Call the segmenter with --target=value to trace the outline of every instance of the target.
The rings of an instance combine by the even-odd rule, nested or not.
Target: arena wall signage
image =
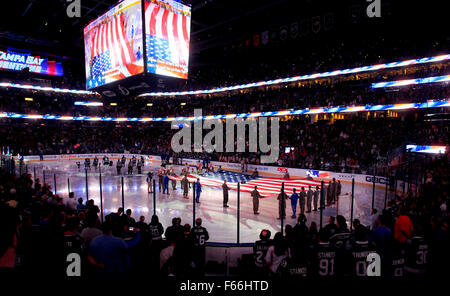
[[[379,177],[375,176],[375,184],[386,184],[387,182],[387,178],[383,177]],[[366,182],[369,183],[373,183],[374,177],[373,175],[366,175],[365,178]]]
[[[23,53],[23,52],[16,51],[11,49],[8,49],[5,51],[0,50],[0,69],[4,70],[17,71],[21,71],[27,67],[31,73],[33,73],[54,76],[60,76],[64,75],[61,63],[44,58],[39,56],[35,56],[28,52]]]

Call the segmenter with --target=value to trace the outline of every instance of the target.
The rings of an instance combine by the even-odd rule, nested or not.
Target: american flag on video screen
[[[174,12],[170,10],[162,8],[156,4],[152,3],[146,3],[145,16],[145,28],[147,36],[148,55],[156,60],[163,59],[177,65],[187,65],[189,57],[190,23],[190,18],[183,14]]]
[[[188,180],[191,182],[195,182],[199,176],[200,180],[200,184],[209,187],[221,187],[224,180],[227,180],[228,187],[233,190],[237,190],[237,182],[246,182],[240,185],[240,190],[243,192],[252,192],[255,185],[262,196],[268,196],[279,195],[283,181],[285,185],[285,193],[289,195],[293,193],[295,187],[298,193],[303,186],[307,191],[310,184],[314,190],[316,186],[321,186],[321,182],[319,181],[308,179],[288,179],[264,177],[252,177],[252,176],[239,173],[227,171],[221,171],[219,172],[207,172],[202,175],[188,175]],[[181,180],[181,177],[168,177],[172,179]]]
[[[94,58],[92,68],[92,75],[95,76],[100,76],[107,70],[111,68],[110,56],[110,52],[109,51],[105,51]]]
[[[154,36],[149,35],[147,38],[147,52],[149,56],[156,60],[165,60],[171,62],[171,56],[170,52],[169,43],[168,41]]]
[[[119,15],[117,15],[107,22],[100,25],[99,26],[94,33],[92,38],[91,59],[97,57],[96,61],[99,61],[99,64],[93,63],[93,69],[104,71],[113,68],[124,65],[129,65],[135,62],[136,58],[130,43],[127,39],[124,26],[124,20],[123,13]],[[105,59],[109,57],[107,61]]]

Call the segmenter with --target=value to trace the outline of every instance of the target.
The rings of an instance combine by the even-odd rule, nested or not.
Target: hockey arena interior
[[[4,274],[27,275],[40,274],[57,278],[79,277],[93,279],[108,274],[200,278],[211,276],[326,279],[340,277],[423,278],[450,274],[449,203],[450,38],[444,4],[414,6],[391,0],[314,1],[310,0],[251,1],[191,0],[126,0],[36,1],[16,1],[0,21],[0,269]]]

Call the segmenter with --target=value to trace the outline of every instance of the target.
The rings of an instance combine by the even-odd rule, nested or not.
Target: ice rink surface
[[[103,211],[104,215],[115,211],[122,206],[122,176],[124,181],[124,201],[125,209],[131,209],[137,222],[140,216],[145,216],[147,224],[153,213],[153,193],[147,193],[148,187],[146,180],[147,172],[152,171],[157,179],[157,172],[160,166],[148,163],[144,166],[142,174],[138,175],[135,167],[133,176],[127,174],[127,167],[122,168],[122,175],[117,174],[114,160],[113,166],[101,166],[102,178]],[[56,193],[66,199],[70,190],[75,193],[76,198],[93,199],[100,208],[100,177],[99,170],[92,167],[87,172],[87,187],[85,170],[82,160],[80,170],[76,165],[76,161],[49,161],[27,164],[28,173],[37,177],[43,184],[45,175],[45,182],[51,186],[53,192],[56,184]],[[196,217],[203,218],[203,225],[210,233],[210,242],[231,243],[237,243],[237,192],[230,190],[229,195],[229,208],[223,208],[223,198],[222,189],[203,186],[199,204],[196,204]],[[240,243],[248,243],[257,240],[261,229],[269,229],[273,235],[281,229],[281,222],[278,218],[278,202],[275,195],[260,199],[259,208],[259,215],[254,215],[252,206],[252,199],[249,193],[241,192],[240,197]],[[181,217],[183,225],[187,223],[193,224],[193,215],[192,188],[189,194],[189,199],[183,198],[179,182],[177,182],[176,190],[172,190],[170,183],[169,195],[160,193],[158,186],[158,180],[156,180],[156,213],[165,229],[171,225],[172,217]],[[363,224],[370,225],[370,212],[372,200],[372,186],[362,185],[355,185],[354,213],[353,218],[360,219]],[[351,198],[351,183],[342,182],[342,192],[339,202],[339,214],[350,220]],[[375,193],[375,208],[380,210],[384,207],[385,190],[377,187]],[[287,200],[285,225],[295,225],[297,219],[291,218],[292,212],[289,200]],[[323,225],[325,225],[330,215],[336,216],[338,207],[334,206],[323,210]],[[320,211],[306,213],[308,227],[313,220],[320,226]],[[174,166],[177,175],[181,171],[181,167]],[[297,217],[300,211],[297,204]]]

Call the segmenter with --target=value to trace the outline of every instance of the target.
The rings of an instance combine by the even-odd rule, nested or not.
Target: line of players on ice
[[[279,202],[279,219],[286,217],[286,203],[284,199],[291,199],[292,218],[296,218],[297,202],[300,208],[300,214],[308,213],[318,210],[318,204],[321,189],[318,185],[314,190],[310,185],[307,191],[303,186],[298,194],[294,187],[292,196],[289,196],[284,192],[279,194],[277,198]],[[205,171],[214,172],[214,166],[210,163],[203,162],[203,166],[200,160],[196,166],[190,168],[187,164],[182,169],[181,174],[182,178],[180,181],[183,192],[183,197],[188,199],[189,190],[191,187],[191,183],[186,176],[190,173],[200,175]],[[158,172],[159,190],[163,194],[169,194],[169,183],[171,183],[172,190],[176,190],[176,184],[177,180],[172,177],[177,177],[173,167],[166,169],[167,163],[163,162]],[[341,192],[342,186],[339,180],[337,182],[334,177],[325,189],[326,206],[334,205],[339,198]],[[146,162],[142,155],[138,160],[134,154],[128,162],[128,174],[132,174],[135,166],[138,174],[142,174],[142,168]],[[251,193],[254,214],[259,216],[259,199],[263,197],[259,192],[256,185]],[[223,207],[228,209],[229,191],[230,189],[225,179],[222,185],[223,195]],[[196,203],[200,203],[200,198],[202,190],[202,186],[198,177],[195,186],[195,197]],[[121,174],[122,167],[126,166],[126,157],[122,155],[122,158],[117,160],[116,166],[117,174]],[[152,188],[153,172],[147,172],[148,193],[152,193]],[[113,162],[106,156],[103,156],[103,166],[112,166]],[[91,165],[90,158],[85,158],[84,165],[86,170],[91,170]],[[99,164],[99,160],[96,155],[93,160],[93,166],[96,170]],[[252,173],[253,178],[259,177],[259,173],[256,168]],[[291,178],[287,170],[282,178],[287,179]],[[81,163],[77,160],[76,164],[79,170],[81,167]],[[242,173],[246,169],[242,166]],[[218,171],[222,170],[219,165]]]
[[[128,174],[133,174],[134,168],[135,166],[137,169],[137,173],[142,175],[142,169],[145,163],[144,157],[142,156],[138,159],[134,154],[128,162]],[[126,166],[126,157],[122,155],[122,158],[117,160],[116,166],[117,174],[121,174],[122,168]],[[113,166],[113,162],[105,155],[103,158],[103,166]],[[89,157],[84,160],[84,168],[87,170],[91,170],[91,161]],[[99,165],[99,160],[96,155],[93,160],[92,165],[96,170]],[[76,164],[79,171],[81,167],[81,162],[77,160]]]

